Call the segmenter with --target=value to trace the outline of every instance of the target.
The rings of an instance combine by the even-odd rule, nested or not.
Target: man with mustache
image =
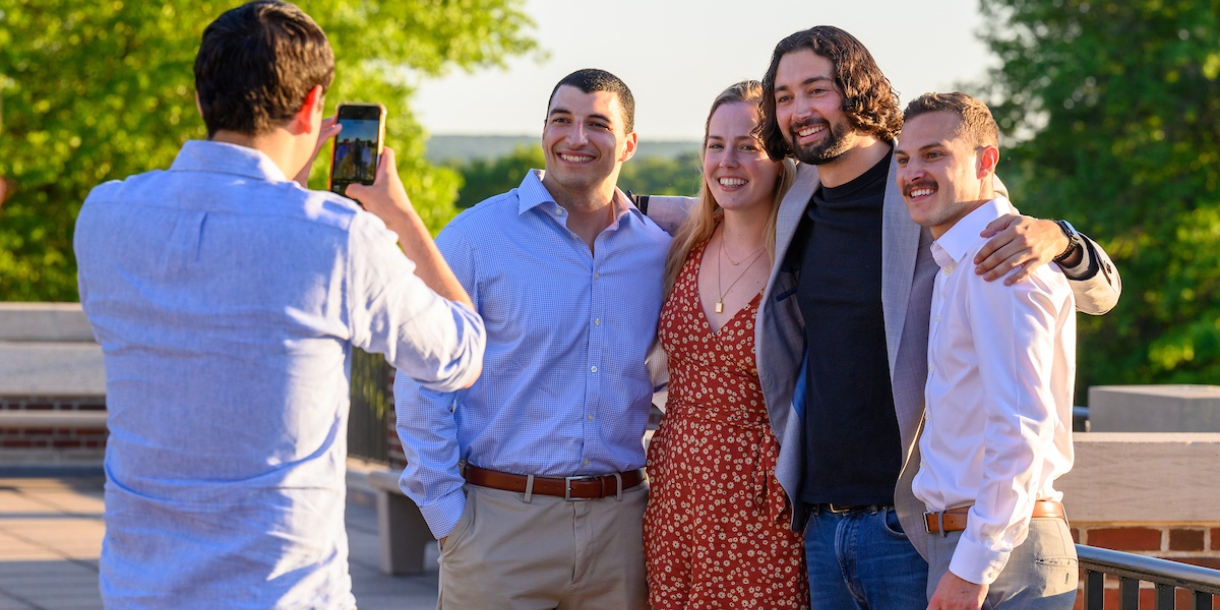
[[[776,265],[767,286],[755,329],[759,373],[772,424],[782,446],[776,473],[794,505],[794,528],[804,528],[813,608],[924,609],[928,537],[921,519],[925,506],[912,495],[911,481],[920,463],[917,442],[923,419],[930,299],[937,266],[929,253],[931,233],[912,222],[895,181],[893,152],[903,121],[896,94],[862,42],[837,27],[819,26],[792,34],[777,44],[764,80],[762,139],[772,160],[794,155],[799,161],[797,179],[777,211]],[[1053,259],[1064,270],[1081,312],[1100,315],[1115,306],[1122,286],[1117,273],[1101,248],[1063,221],[1055,222],[1008,214],[990,223],[982,233],[992,237],[963,272],[1012,285]],[[685,201],[654,197],[640,202],[659,225],[671,226],[685,213]],[[997,179],[996,192],[1007,194]]]
[[[984,243],[978,232],[989,222],[1012,209],[1006,198],[995,195],[991,178],[999,160],[998,129],[987,105],[962,93],[928,93],[911,102],[905,111],[903,137],[894,152],[898,184],[913,220],[933,233],[932,256],[940,270],[934,280],[928,354],[930,372],[926,387],[926,419],[919,445],[922,461],[913,483],[913,494],[927,506],[929,576],[927,586],[930,610],[977,610],[987,601],[990,608],[1068,610],[1075,603],[1078,571],[1075,548],[1054,482],[1073,466],[1071,428],[1075,364],[1075,306],[1067,280],[1056,264],[1037,267],[1028,279],[1009,287],[989,283],[973,274],[956,272]]]
[[[893,151],[902,123],[897,97],[866,48],[847,32],[825,25],[788,36],[777,45],[765,78],[762,138],[773,160],[792,154],[802,162],[796,183],[778,212],[777,259],[757,331],[761,381],[776,423],[787,426],[777,474],[797,506],[796,526],[804,525],[814,608],[924,608],[928,535],[921,519],[925,506],[912,495],[911,480],[920,463],[917,442],[924,411],[928,325],[932,280],[938,267],[929,253],[930,233],[911,221],[895,182]],[[1100,248],[1062,224],[1007,215],[986,226],[985,234],[1001,233],[980,251],[972,263],[987,265],[989,258],[1009,259],[985,273],[991,280],[1016,267],[1009,284],[1027,277],[1033,269],[1055,259],[1069,276],[1081,312],[1100,314],[1114,306],[1119,294],[1118,276]],[[808,346],[803,365],[799,349]],[[979,273],[979,267],[958,272]]]

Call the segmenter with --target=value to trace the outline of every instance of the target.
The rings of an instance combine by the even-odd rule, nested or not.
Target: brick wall
[[[1078,543],[1142,555],[1151,556],[1214,569],[1220,569],[1220,521],[1212,523],[1157,524],[1073,523],[1072,536]],[[1118,579],[1107,576],[1106,589],[1106,608],[1118,608]],[[1151,583],[1142,583],[1139,608],[1144,609],[1155,609],[1155,591]],[[1182,610],[1193,608],[1190,593],[1185,590],[1177,590],[1175,608]],[[1082,608],[1082,594],[1077,601],[1076,608]],[[1084,576],[1082,572],[1080,581],[1083,588]]]
[[[71,428],[16,428],[0,427],[0,464],[61,463],[98,463],[103,459],[108,433],[106,428],[75,429]],[[14,397],[0,397],[0,411],[105,411],[105,397],[64,397],[46,396]]]

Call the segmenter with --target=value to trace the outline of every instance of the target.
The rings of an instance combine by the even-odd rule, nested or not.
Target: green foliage
[[[633,159],[624,164],[618,183],[621,189],[641,194],[697,196],[702,182],[702,160],[697,153],[684,153],[675,158],[670,158],[655,156]]]
[[[543,168],[546,164],[541,146],[517,146],[512,153],[495,159],[472,159],[456,167],[461,174],[463,185],[460,190],[457,205],[463,208],[470,207],[486,199],[518,187],[530,169]]]
[[[1011,174],[1015,165],[1014,194],[1025,212],[1046,217],[1067,217],[1084,232],[1097,236],[1122,270],[1124,297],[1115,311],[1101,318],[1081,317],[1078,388],[1096,384],[1149,383],[1215,383],[1220,377],[1220,126],[1220,0],[1128,0],[1124,2],[1089,2],[1078,0],[981,0],[986,21],[996,25],[983,35],[1004,63],[992,76],[993,109],[1002,128],[1022,142],[1003,153]]]
[[[623,190],[641,194],[697,196],[702,178],[700,157],[694,153],[685,153],[674,159],[659,156],[635,157],[623,164],[617,184]],[[473,159],[456,167],[461,173],[464,184],[459,195],[458,206],[469,207],[497,194],[503,193],[520,185],[527,171],[534,168],[540,169],[545,166],[545,160],[541,146],[517,147],[513,153],[494,159]]]
[[[77,299],[72,240],[73,222],[88,191],[101,182],[168,166],[185,140],[207,136],[194,104],[193,62],[204,27],[225,10],[241,3],[236,1],[0,0],[0,175],[16,181],[18,188],[0,210],[0,300],[73,300]],[[436,231],[455,213],[452,203],[461,179],[454,171],[430,166],[424,158],[424,132],[408,110],[412,79],[441,75],[454,67],[500,66],[507,56],[535,51],[535,42],[523,34],[532,24],[521,10],[522,0],[303,0],[299,5],[326,30],[336,56],[336,79],[326,98],[329,111],[340,101],[380,101],[388,107],[387,144],[395,148],[404,184],[429,227]],[[312,185],[323,186],[328,164],[324,159],[313,167]]]

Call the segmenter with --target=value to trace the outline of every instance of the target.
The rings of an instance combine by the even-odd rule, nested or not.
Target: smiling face
[[[991,197],[990,181],[998,158],[998,149],[994,146],[978,146],[962,132],[962,117],[950,110],[919,114],[906,122],[895,153],[898,169],[896,180],[912,218],[917,224],[931,228],[934,238],[942,235],[960,219]]]
[[[757,205],[771,205],[781,169],[781,163],[770,161],[761,143],[754,134],[760,119],[760,114],[756,103],[744,102],[722,103],[709,120],[703,160],[705,181],[716,202],[724,209],[737,210]]]
[[[780,132],[785,134],[794,156],[802,162],[818,165],[834,161],[853,147],[857,139],[855,132],[842,108],[844,96],[834,82],[834,65],[830,60],[806,48],[784,54],[778,63],[773,91],[776,105],[776,119]]]
[[[557,89],[551,101],[542,139],[546,165],[544,183],[555,196],[558,189],[573,194],[586,193],[599,190],[613,189],[622,163],[635,153],[636,133],[626,133],[624,114],[617,94],[605,91],[585,93],[576,87],[565,85]]]

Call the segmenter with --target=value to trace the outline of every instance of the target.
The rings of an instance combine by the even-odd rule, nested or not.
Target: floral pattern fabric
[[[647,467],[651,485],[650,499],[645,513],[644,532],[650,602],[654,609],[753,608],[810,608],[802,535],[790,530],[791,508],[774,472],[780,448],[771,427],[757,373],[754,342],[754,327],[761,293],[714,334],[702,309],[697,280],[706,242],[693,249],[661,314],[658,334],[669,359],[670,381],[666,413],[649,445]]]

